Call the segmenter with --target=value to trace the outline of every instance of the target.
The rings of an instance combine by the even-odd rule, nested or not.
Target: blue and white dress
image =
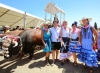
[[[51,52],[51,34],[49,29],[47,33],[45,29],[42,29],[44,34],[43,37],[45,44],[46,42],[46,47],[44,47],[43,51],[46,52]]]
[[[71,39],[69,47],[69,51],[76,53],[80,53],[81,48],[81,44],[78,43],[78,37],[79,39],[78,35],[79,29],[75,29],[77,30],[73,33],[71,30],[71,35],[70,33]],[[77,46],[75,49],[74,46]]]
[[[84,28],[82,26],[81,36],[82,34],[82,47],[81,51],[78,56],[78,59],[82,62],[84,62],[87,66],[91,67],[95,66],[93,67],[98,67],[97,61],[98,63],[97,58],[95,51],[93,49],[93,45],[92,47],[93,40],[92,42],[93,36],[92,38],[93,34],[91,28],[92,27]]]

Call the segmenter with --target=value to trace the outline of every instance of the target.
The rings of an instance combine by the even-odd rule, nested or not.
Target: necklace
[[[83,28],[87,28],[91,25],[86,25],[88,26],[83,26]]]
[[[85,26],[87,27],[83,27],[83,34],[86,39],[86,35],[90,35],[88,34],[87,33],[87,32],[89,28],[89,26]]]

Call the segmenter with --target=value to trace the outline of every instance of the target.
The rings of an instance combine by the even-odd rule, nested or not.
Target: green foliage
[[[98,29],[98,27],[96,21],[94,24],[94,27],[97,31]]]

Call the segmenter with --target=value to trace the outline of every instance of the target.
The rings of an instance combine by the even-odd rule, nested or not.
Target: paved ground
[[[9,61],[5,60],[4,59],[2,55],[0,55],[0,73],[89,73],[88,69],[84,69],[82,64],[79,62],[78,61],[78,66],[74,67],[72,64],[73,58],[72,57],[70,58],[71,62],[65,62],[67,63],[63,66],[59,63],[61,62],[57,62],[56,65],[52,66],[45,66],[44,58],[45,60],[44,56],[44,52],[43,54],[42,50],[38,51],[40,52],[35,53],[34,57],[36,58],[30,61],[27,57],[26,55],[23,59],[19,59],[16,57],[11,58]],[[94,72],[95,73],[100,73],[100,67],[96,68],[93,68]]]

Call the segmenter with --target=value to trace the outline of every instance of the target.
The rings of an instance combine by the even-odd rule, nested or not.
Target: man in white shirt
[[[51,35],[52,48],[52,52],[53,64],[55,63],[55,52],[56,54],[56,60],[58,60],[58,54],[61,47],[61,41],[60,37],[61,39],[60,34],[60,27],[58,27],[58,21],[56,20],[54,20],[53,23],[54,26],[50,29]]]

